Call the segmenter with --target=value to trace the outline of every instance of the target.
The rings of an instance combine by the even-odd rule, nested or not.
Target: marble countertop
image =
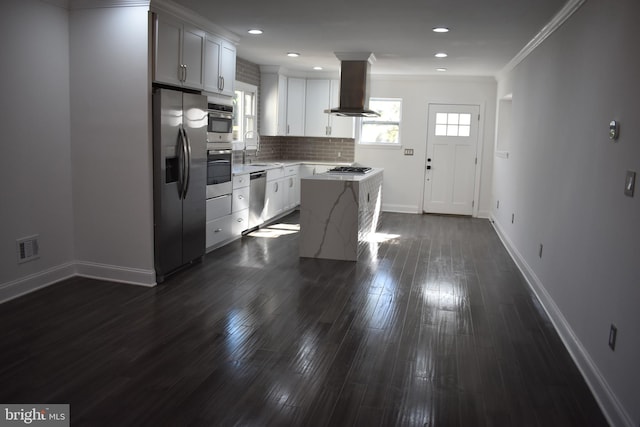
[[[239,175],[272,169],[294,165],[304,165],[302,164],[316,165],[348,166],[353,163],[323,161],[312,161],[304,160],[306,161],[284,160],[286,161],[262,162],[258,162],[246,164],[233,165],[232,170],[232,175]]]
[[[373,168],[370,172],[364,174],[350,173],[334,173],[328,172],[309,176],[301,179],[307,180],[328,181],[357,181],[355,182],[363,181],[373,176],[383,172],[384,168]]]

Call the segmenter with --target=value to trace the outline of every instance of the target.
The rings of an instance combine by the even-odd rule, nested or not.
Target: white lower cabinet
[[[238,189],[234,189],[233,191],[232,212],[240,211],[249,208],[249,204],[250,188],[248,187]]]
[[[285,168],[284,189],[284,206],[283,210],[291,210],[300,204],[300,181],[299,168],[298,164],[293,166],[288,166]]]
[[[235,212],[231,215],[232,217],[232,233],[234,237],[241,235],[243,231],[248,228],[249,208]]]
[[[231,239],[234,235],[232,230],[233,226],[233,215],[226,215],[206,223],[206,246],[207,248],[215,246],[223,242]]]
[[[265,196],[265,212],[266,210],[265,222],[283,212],[284,206],[284,178],[280,178],[272,181],[267,181]]]

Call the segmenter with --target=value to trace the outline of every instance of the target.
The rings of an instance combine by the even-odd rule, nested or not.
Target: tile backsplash
[[[260,147],[258,151],[252,150],[247,151],[246,157],[246,161],[265,161],[290,160],[339,162],[352,163],[354,160],[355,143],[353,138],[324,138],[302,137],[278,136],[260,136]],[[242,161],[242,155],[240,151],[234,154],[234,162],[238,163]]]

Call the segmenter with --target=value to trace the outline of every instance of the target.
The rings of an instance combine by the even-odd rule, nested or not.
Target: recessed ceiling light
[[[295,52],[289,52],[288,51],[287,56],[292,57],[299,57],[300,55],[299,53]]]
[[[250,29],[249,28],[248,33],[254,35],[259,35],[263,34],[263,30],[259,29]]]
[[[314,70],[318,70],[318,71],[323,69],[323,67],[319,66],[314,66],[313,68]]]
[[[447,70],[447,68],[436,68],[436,71],[441,72],[446,72]]]
[[[435,57],[440,58],[444,58],[448,56],[449,55],[443,52],[440,52],[435,54]]]
[[[449,28],[443,27],[435,27],[431,30],[434,32],[439,33],[444,33],[449,32]]]

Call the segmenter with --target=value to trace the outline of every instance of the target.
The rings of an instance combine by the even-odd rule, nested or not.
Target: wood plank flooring
[[[79,278],[71,279],[0,306],[0,403],[70,403],[71,425],[84,426],[353,426],[607,426],[607,422],[536,298],[532,294],[486,219],[384,213],[378,243],[371,244],[357,263],[299,258],[296,212],[267,232],[280,237],[246,237],[207,255],[202,263],[171,277],[154,289]]]

